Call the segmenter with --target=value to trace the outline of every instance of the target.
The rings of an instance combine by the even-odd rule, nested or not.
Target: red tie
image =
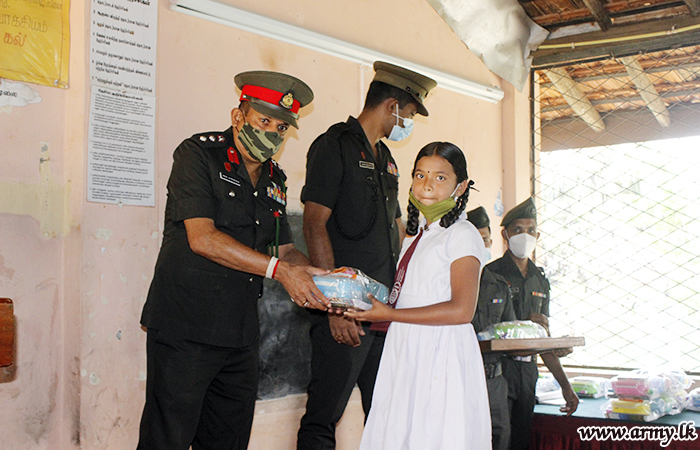
[[[405,253],[399,263],[396,271],[394,283],[387,302],[388,306],[395,308],[399,296],[404,282],[408,264],[422,235],[423,229],[421,228],[418,234]],[[388,321],[384,322],[375,322],[370,326],[370,330],[386,332],[391,322]]]

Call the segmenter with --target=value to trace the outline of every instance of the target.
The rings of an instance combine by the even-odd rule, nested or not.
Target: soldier
[[[492,428],[492,450],[507,450],[510,443],[510,420],[508,406],[508,385],[502,374],[502,361],[506,356],[502,353],[482,353],[487,384]],[[492,324],[516,320],[512,299],[508,283],[503,277],[490,271],[488,268],[484,268],[481,276],[478,300],[475,314],[472,322],[475,332],[479,333]],[[486,209],[482,206],[467,212],[467,218],[477,229],[481,235],[488,252],[492,244],[490,222]]]
[[[311,275],[327,271],[311,267],[307,258],[294,248],[286,216],[285,175],[271,157],[279,148],[290,125],[297,128],[298,110],[314,98],[311,89],[301,80],[282,73],[255,71],[238,74],[234,81],[242,92],[240,105],[231,112],[232,127],[222,132],[198,134],[182,142],[175,151],[173,167],[168,183],[163,240],[141,321],[147,329],[147,374],[146,401],[141,422],[138,448],[142,450],[179,450],[213,448],[247,449],[257,393],[259,334],[257,302],[262,292],[263,276],[279,280],[298,306],[325,310],[329,302],[314,285]]]
[[[501,223],[503,237],[507,242],[508,248],[504,256],[487,265],[487,269],[502,276],[508,281],[513,297],[513,304],[516,316],[520,320],[530,320],[543,326],[549,333],[548,324],[550,293],[550,285],[542,269],[536,266],[529,258],[535,248],[539,233],[537,229],[537,215],[534,201],[531,197],[507,212]],[[502,363],[504,375],[508,383],[508,398],[511,422],[511,450],[524,449],[528,447],[534,412],[536,383],[538,376],[536,356],[516,357],[505,358]],[[561,387],[566,403],[560,410],[570,416],[577,408],[579,400],[572,388],[561,366],[558,356],[550,352],[540,354],[541,358]]]
[[[404,68],[377,61],[374,65],[376,73],[368,91],[364,107],[357,119],[350,117],[347,121],[333,125],[313,143],[308,153],[306,182],[301,199],[305,202],[304,217],[304,233],[312,264],[328,269],[342,266],[354,267],[387,286],[393,285],[395,268],[400,251],[400,239],[404,233],[398,201],[398,170],[390,151],[380,139],[401,140],[411,133],[414,114],[429,115],[422,101],[436,84],[434,80]],[[335,427],[342,415],[355,384],[360,386],[365,416],[369,411],[375,379],[386,332],[369,330],[369,323],[359,323],[342,315],[311,312],[312,361],[307,406],[298,435],[297,449],[335,449]]]

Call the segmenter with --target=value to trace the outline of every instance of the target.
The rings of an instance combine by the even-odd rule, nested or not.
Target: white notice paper
[[[91,0],[91,38],[90,65],[91,83],[114,89],[122,89],[144,95],[155,95],[155,74],[157,27],[157,1],[143,0]]]
[[[88,156],[87,200],[94,202],[146,206],[155,206],[154,179],[154,153],[155,97],[122,92],[93,86],[90,113]]]

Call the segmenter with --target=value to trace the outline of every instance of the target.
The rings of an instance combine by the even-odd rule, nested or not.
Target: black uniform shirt
[[[326,225],[333,248],[336,266],[348,266],[358,268],[374,279],[388,286],[393,284],[396,262],[400,251],[398,230],[396,219],[402,216],[398,201],[398,170],[389,150],[381,141],[377,143],[378,153],[376,158],[360,124],[355,118],[349,117],[348,122],[332,125],[328,131],[317,138],[311,146],[307,158],[306,182],[300,200],[315,202],[334,210]]]
[[[267,246],[274,241],[279,217],[279,243],[282,245],[293,242],[286,216],[284,186],[284,174],[272,160],[264,162],[257,186],[253,187],[241,156],[233,143],[232,128],[224,132],[199,134],[183,141],[174,153],[174,161],[168,185],[163,240],[141,321],[142,325],[197,342],[226,347],[240,347],[249,345],[258,338],[257,300],[261,295],[263,277],[227,268],[193,252],[188,243],[184,220],[191,218],[211,218],[217,229],[249,247],[267,254]]]
[[[532,261],[528,259],[528,264],[527,277],[523,277],[519,269],[510,256],[507,254],[486,266],[491,271],[504,277],[509,284],[513,298],[513,305],[516,316],[519,320],[527,320],[532,313],[540,313],[549,317],[550,289],[550,285],[542,270],[536,266]]]
[[[515,312],[514,312],[511,293],[507,282],[503,277],[490,271],[487,267],[482,270],[477,307],[472,322],[475,332],[479,333],[491,325],[497,323],[516,320]],[[484,364],[492,364],[500,360],[503,355],[503,353],[482,353]]]

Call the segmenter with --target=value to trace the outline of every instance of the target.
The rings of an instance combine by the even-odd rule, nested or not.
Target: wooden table
[[[604,398],[594,399],[584,398],[573,416],[568,417],[559,412],[559,406],[541,405],[536,405],[529,450],[657,450],[662,449],[659,440],[596,440],[584,441],[579,437],[578,427],[594,426],[601,427],[623,427],[628,429],[637,427],[658,426],[664,426],[677,428],[684,422],[692,422],[698,438],[693,440],[679,441],[673,441],[664,449],[671,450],[700,450],[700,412],[684,411],[677,415],[667,415],[651,422],[635,422],[607,419],[602,408],[608,399]]]
[[[482,341],[479,342],[481,353],[494,352],[501,352],[505,353],[514,352],[521,352],[525,351],[535,353],[539,353],[556,349],[568,348],[585,345],[585,341],[584,337],[548,337],[544,338],[520,339],[497,339]]]

